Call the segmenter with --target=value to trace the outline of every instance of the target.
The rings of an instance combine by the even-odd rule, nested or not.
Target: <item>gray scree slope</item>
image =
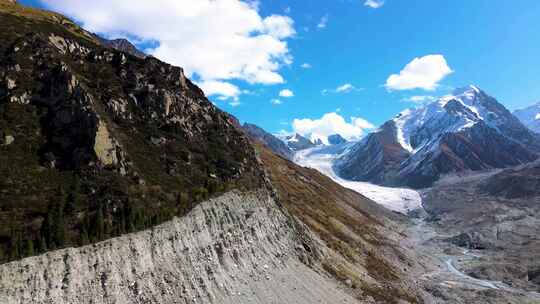
[[[200,204],[186,216],[166,223],[149,230],[124,236],[86,247],[64,249],[0,266],[0,304],[25,303],[238,303],[352,303],[356,301],[340,290],[332,280],[306,266],[301,260],[309,260],[309,252],[305,250],[307,237],[292,218],[284,213],[269,195],[262,191],[257,193],[243,194],[232,192]]]

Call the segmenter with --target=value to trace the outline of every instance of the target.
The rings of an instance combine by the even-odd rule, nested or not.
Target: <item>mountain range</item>
[[[499,102],[475,86],[471,86],[455,91],[453,95],[443,97],[425,106],[404,111],[359,142],[336,161],[335,166],[339,175],[346,179],[371,182],[383,185],[398,186],[406,186],[416,188],[428,187],[443,175],[451,173],[509,167],[532,161],[538,158],[540,151],[540,136],[527,128]]]

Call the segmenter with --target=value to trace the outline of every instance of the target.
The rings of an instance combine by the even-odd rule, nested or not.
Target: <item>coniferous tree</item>
[[[13,229],[11,233],[10,252],[10,260],[16,260],[21,258],[22,256],[22,243],[21,236],[19,232]]]
[[[80,200],[80,179],[78,175],[74,175],[74,178],[73,183],[71,187],[67,196],[67,198],[65,206],[65,213],[68,214],[72,214],[76,209],[79,204]]]
[[[38,238],[37,242],[38,248],[38,252],[41,253],[45,253],[47,250],[47,245],[45,240],[42,235],[39,235]]]
[[[33,240],[29,239],[27,239],[25,243],[25,248],[24,253],[26,257],[34,256],[35,252],[34,251],[34,244]]]
[[[95,227],[96,233],[95,231],[95,236],[97,240],[102,240],[104,237],[105,228],[104,223],[104,219],[103,210],[102,206],[99,206],[99,207],[96,214]]]
[[[44,242],[45,245],[42,247],[53,249],[56,247],[53,240],[53,227],[52,229],[53,221],[53,217],[52,208],[53,207],[49,206],[49,209],[42,224],[41,229],[41,237]],[[41,247],[40,245],[40,251],[42,248]]]
[[[0,263],[4,262],[6,258],[5,256],[4,249],[2,245],[0,245]]]

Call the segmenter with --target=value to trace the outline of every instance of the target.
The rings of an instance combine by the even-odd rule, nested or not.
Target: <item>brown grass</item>
[[[393,220],[400,221],[400,217],[379,207],[376,203],[357,193],[339,185],[315,170],[301,167],[281,157],[274,154],[261,144],[256,144],[257,150],[284,207],[293,215],[309,227],[333,252],[321,262],[322,268],[340,282],[351,280],[353,293],[360,300],[370,296],[380,303],[398,303],[399,299],[413,303],[417,300],[401,288],[399,273],[393,269],[392,264],[385,259],[384,255],[392,255],[395,259],[395,253],[399,251],[396,244],[387,238],[382,231],[390,231],[386,224]],[[382,285],[372,285],[361,278],[365,275],[375,280]],[[362,274],[360,269],[365,269],[366,273]]]

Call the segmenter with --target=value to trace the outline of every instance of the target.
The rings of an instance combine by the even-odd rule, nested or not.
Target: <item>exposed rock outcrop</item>
[[[255,141],[258,141],[264,144],[271,150],[275,153],[287,159],[291,159],[293,155],[293,150],[288,147],[284,142],[273,135],[267,132],[261,128],[253,124],[245,123],[242,127],[246,132],[251,139]]]
[[[203,91],[186,78],[182,68],[170,65],[152,57],[140,58],[113,48],[105,47],[94,36],[59,14],[16,5],[0,4],[0,92],[0,177],[0,248],[0,263],[62,247],[87,244],[150,227],[186,213],[199,202],[232,189],[252,190],[264,187],[263,172],[248,138],[236,124],[233,117],[215,107],[205,96]],[[37,250],[31,250],[22,244],[32,244]]]
[[[129,40],[121,38],[119,39],[114,39],[110,40],[99,37],[100,42],[105,46],[127,53],[136,57],[144,59],[144,58],[148,56],[143,52],[136,48]]]

